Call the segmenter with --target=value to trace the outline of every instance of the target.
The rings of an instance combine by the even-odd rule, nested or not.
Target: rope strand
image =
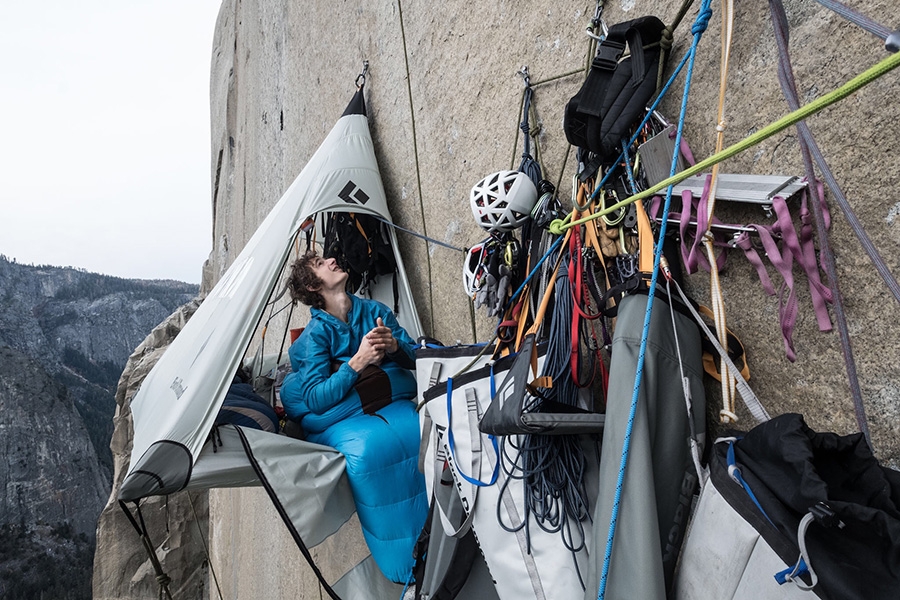
[[[446,248],[464,253],[468,253],[466,249],[454,246],[450,244],[446,243],[416,232],[410,229],[405,228],[383,218],[377,215],[371,215],[376,219],[394,228],[429,242]]]
[[[812,203],[813,213],[816,223],[820,249],[820,258],[827,276],[832,296],[834,313],[841,343],[842,352],[857,423],[871,449],[872,444],[861,390],[837,276],[833,252],[831,248],[824,214],[818,198],[814,198]],[[815,175],[811,157],[816,156],[816,161],[852,228],[896,299],[900,302],[900,288],[860,224],[818,147],[807,124],[803,122],[798,124],[801,150],[808,180],[815,190]],[[788,22],[781,0],[770,0],[770,8],[779,55],[779,78],[784,96],[792,108],[800,105],[788,49]]]
[[[654,254],[654,264],[649,289],[634,386],[629,415],[624,436],[622,452],[608,532],[598,593],[598,600],[604,600],[608,580],[610,563],[621,501],[625,475],[644,368],[650,322],[660,265],[672,194],[672,187],[668,187],[660,225],[659,238]],[[688,63],[670,173],[674,174],[677,168],[679,152],[687,109],[687,104],[697,49],[700,39],[708,24],[712,11],[709,5],[711,0],[704,0],[698,15],[692,28],[694,38],[688,54],[690,58]]]

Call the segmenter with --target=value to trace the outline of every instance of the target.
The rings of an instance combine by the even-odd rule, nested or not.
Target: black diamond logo
[[[348,181],[348,182],[339,193],[338,195],[344,202],[349,203],[366,204],[370,198],[367,194],[352,181]]]

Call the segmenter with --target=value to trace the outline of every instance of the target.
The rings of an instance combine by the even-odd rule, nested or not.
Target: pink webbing
[[[794,259],[801,266],[808,280],[812,302],[820,330],[828,331],[832,326],[827,306],[832,300],[831,290],[821,282],[812,233],[811,216],[808,209],[807,194],[803,190],[800,209],[800,233],[798,234],[785,199],[779,196],[773,198],[773,207],[776,214],[776,222],[770,227],[759,225],[751,225],[756,231],[770,261],[782,277],[784,281],[779,291],[779,319],[787,357],[792,363],[796,357],[792,337],[798,313],[798,301],[794,288],[793,265]],[[774,288],[763,261],[756,250],[748,233],[744,232],[735,238],[735,245],[740,248],[757,272],[764,290],[768,295],[774,295]],[[779,248],[775,238],[776,234],[783,240],[783,250]],[[817,183],[816,190],[821,199],[823,191],[821,185]]]
[[[696,162],[692,152],[685,138],[682,137],[680,145],[680,151],[682,155],[690,166],[696,165]],[[677,136],[677,130],[673,128],[669,134],[670,139],[675,139]]]
[[[770,231],[767,227],[759,225],[750,225],[756,229],[764,249],[772,264],[781,275],[784,281],[779,291],[779,317],[787,359],[793,363],[796,359],[792,336],[798,313],[798,303],[794,289],[794,280],[792,271],[793,263],[790,251],[781,252]]]
[[[748,232],[744,231],[734,238],[734,244],[743,251],[747,259],[756,270],[763,288],[766,293],[771,296],[775,296],[775,290],[764,264],[758,253]]]
[[[800,234],[795,230],[790,212],[784,199],[777,195],[773,200],[773,207],[777,216],[775,230],[780,232],[786,246],[806,274],[809,285],[812,302],[820,331],[830,331],[832,326],[826,303],[832,302],[832,291],[821,282],[818,263],[814,246],[812,232],[811,216],[808,207],[806,189],[801,194],[800,221]]]
[[[710,266],[706,255],[700,246],[703,234],[697,232],[705,232],[708,224],[706,216],[706,200],[709,189],[709,179],[704,194],[699,203],[695,201],[690,191],[685,189],[682,193],[682,209],[680,213],[674,212],[669,212],[669,219],[676,219],[679,223],[679,229],[680,249],[683,266],[688,274],[696,273],[701,267],[704,271],[710,272]],[[662,204],[662,198],[657,195],[651,198],[648,214],[651,220],[657,221]],[[716,258],[717,268],[720,272],[724,269],[726,261],[726,252],[722,252]],[[728,244],[714,237],[714,245],[723,248],[727,248]],[[690,225],[695,213],[697,224],[696,229]],[[718,225],[723,223],[713,216],[712,223]]]
[[[808,281],[813,307],[820,330],[827,331],[832,327],[827,305],[832,302],[832,292],[821,280],[813,235],[807,194],[804,189],[801,198],[799,235],[786,202],[780,195],[772,199],[777,221],[770,227],[757,224],[750,225],[757,233],[766,255],[784,280],[778,291],[779,305],[779,319],[787,358],[794,363],[796,356],[792,339],[799,311],[799,304],[795,289],[793,270],[794,260],[803,269]],[[678,219],[683,266],[688,274],[696,273],[700,267],[708,272],[710,268],[706,255],[702,250],[700,232],[706,231],[709,224],[706,218],[710,181],[708,176],[703,193],[698,201],[688,190],[683,190],[681,213],[670,213],[670,219]],[[756,271],[763,289],[769,295],[776,295],[776,291],[762,258],[757,251],[748,232],[742,232],[732,241],[744,254]],[[649,211],[651,218],[657,219],[661,205],[661,198],[657,196],[651,200]],[[821,184],[816,182],[816,201],[822,202],[825,194]],[[725,266],[725,251],[717,257],[717,267],[720,272]],[[716,240],[714,245],[728,247],[724,242]],[[697,223],[696,229],[689,224],[694,217]],[[713,216],[712,224],[722,224]],[[782,248],[776,238],[783,240]]]

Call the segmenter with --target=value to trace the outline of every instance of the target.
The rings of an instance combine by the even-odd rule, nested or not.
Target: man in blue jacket
[[[359,298],[346,292],[347,275],[333,258],[326,259],[309,253],[293,263],[288,284],[293,299],[311,306],[311,320],[289,351],[293,372],[285,378],[280,394],[288,417],[300,423],[309,441],[334,447],[346,456],[348,476],[366,541],[377,565],[388,579],[403,584],[410,580],[413,563],[413,547],[426,518],[428,509],[423,475],[418,471],[419,423],[415,409],[414,342],[385,305],[373,300]]]

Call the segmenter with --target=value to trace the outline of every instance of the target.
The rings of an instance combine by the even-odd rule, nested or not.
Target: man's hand
[[[384,356],[384,349],[375,347],[368,335],[363,337],[361,344],[355,355],[348,361],[349,366],[358,373],[365,369],[369,365],[376,365],[380,364]]]
[[[364,342],[367,340],[375,349],[380,350],[384,353],[392,354],[398,351],[399,345],[397,341],[393,336],[391,329],[384,325],[383,320],[379,317],[376,321],[376,327],[371,330],[364,338]]]

